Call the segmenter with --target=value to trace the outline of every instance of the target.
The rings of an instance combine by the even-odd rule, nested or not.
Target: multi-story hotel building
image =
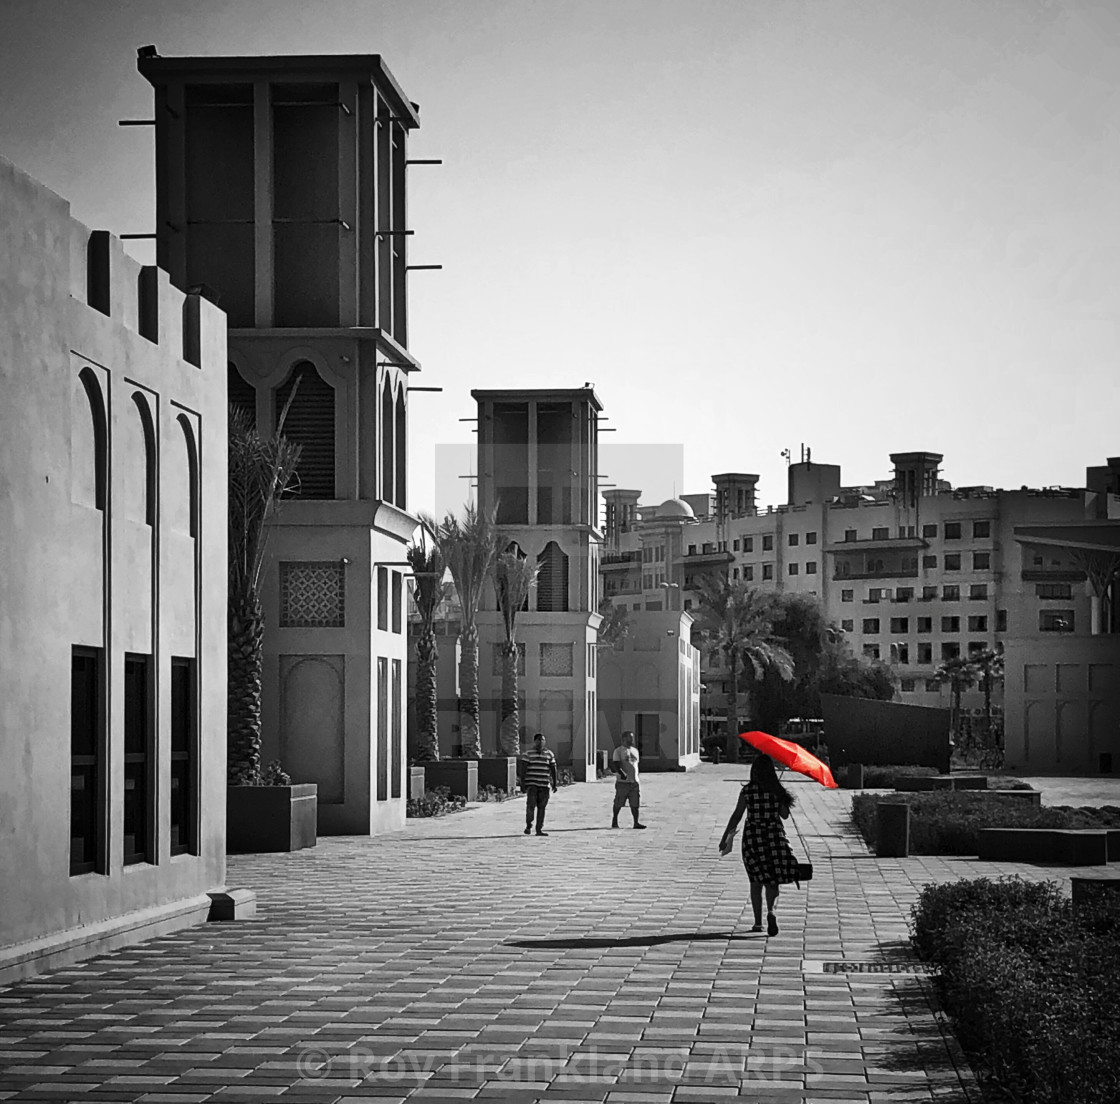
[[[819,599],[828,620],[844,632],[856,653],[889,665],[898,679],[898,699],[912,704],[947,705],[949,690],[934,677],[939,663],[1019,642],[1065,639],[1120,632],[1115,573],[1108,577],[1095,601],[1080,550],[1057,541],[1030,540],[1031,527],[1072,526],[1094,515],[1110,530],[1120,518],[1116,460],[1090,472],[1089,487],[1000,490],[990,487],[952,488],[939,477],[940,453],[892,453],[893,478],[870,487],[842,487],[839,467],[806,460],[789,465],[787,503],[761,510],[755,505],[755,475],[731,473],[714,476],[715,493],[674,498],[656,508],[643,508],[637,490],[606,490],[606,541],[602,558],[605,595],[631,609],[658,610],[678,599],[686,611],[696,604],[695,580],[701,573],[717,571],[767,591],[809,594]],[[1093,747],[1120,742],[1112,706],[1097,708],[1085,722]],[[719,669],[706,668],[702,710],[709,723],[721,719],[725,686]],[[1026,758],[1047,760],[1044,736]],[[1098,769],[1100,749],[1078,769]],[[1097,663],[1094,679],[1100,688],[1105,671]]]

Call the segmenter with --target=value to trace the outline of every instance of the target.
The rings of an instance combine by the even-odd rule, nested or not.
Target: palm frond
[[[512,643],[514,639],[516,616],[523,607],[540,570],[540,564],[518,555],[515,551],[506,551],[498,555],[494,563],[493,580],[497,603],[503,619],[507,641]]]

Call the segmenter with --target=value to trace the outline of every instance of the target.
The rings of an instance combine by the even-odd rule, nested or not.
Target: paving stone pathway
[[[280,1104],[504,1102],[510,1104],[708,1104],[734,1098],[795,1104],[895,1101],[978,1102],[981,1096],[956,1041],[935,1015],[929,984],[906,943],[908,908],[925,882],[1004,873],[1063,878],[1069,871],[944,859],[877,860],[869,854],[846,818],[850,795],[797,779],[797,819],[815,865],[814,880],[779,897],[779,936],[752,935],[746,878],[737,854],[719,858],[716,846],[745,770],[705,764],[693,772],[643,778],[645,832],[609,829],[611,782],[566,787],[551,800],[546,838],[524,837],[522,801],[485,805],[375,839],[327,837],[314,849],[288,855],[234,857],[229,864],[229,885],[258,893],[260,917],[254,922],[203,925],[0,989],[0,1100],[79,1100],[110,1104],[229,1104],[275,1100]]]

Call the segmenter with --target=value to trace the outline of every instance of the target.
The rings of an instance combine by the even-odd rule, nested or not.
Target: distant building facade
[[[71,218],[67,202],[0,159],[0,381],[0,521],[4,569],[0,574],[0,759],[0,881],[0,982],[207,919],[211,892],[225,888],[226,325],[223,313],[199,295],[174,290],[165,271],[136,264],[109,233],[89,230]]]
[[[248,411],[268,436],[288,404],[284,434],[302,446],[298,496],[284,505],[273,526],[262,594],[266,621],[262,759],[279,759],[296,781],[318,784],[319,832],[367,834],[400,827],[405,819],[406,608],[404,550],[418,523],[407,507],[408,378],[420,366],[407,349],[407,135],[419,125],[418,108],[408,100],[379,56],[141,58],[138,69],[155,87],[158,258],[178,285],[211,287],[229,316],[228,401]]]
[[[787,504],[760,510],[754,502],[754,475],[731,473],[714,476],[714,494],[682,497],[653,510],[639,505],[640,492],[616,489],[605,491],[607,521],[602,565],[605,595],[632,611],[664,609],[667,594],[681,593],[685,610],[697,608],[697,578],[712,571],[772,592],[808,594],[818,598],[827,619],[841,629],[857,655],[889,665],[898,680],[898,699],[913,704],[946,705],[950,690],[934,678],[940,663],[994,649],[1015,656],[1045,646],[1057,654],[1089,636],[1115,632],[1117,579],[1114,572],[1094,603],[1086,565],[1074,543],[1025,539],[1037,527],[1070,527],[1096,516],[1102,530],[1113,530],[1120,516],[1120,487],[1116,487],[1116,461],[1089,470],[1088,487],[1000,490],[990,487],[951,488],[940,476],[940,453],[892,453],[893,478],[868,487],[842,487],[839,467],[806,460],[790,465]],[[1115,706],[1098,704],[1091,730],[1067,716],[1080,737],[1065,739],[1066,755],[1055,758],[1055,742],[1063,743],[1051,718],[1034,740],[1022,736],[1022,710],[1016,704],[1007,717],[1008,761],[1049,768],[1060,762],[1078,771],[1099,769],[1104,754],[1120,756]],[[723,724],[728,674],[706,655],[701,710],[707,732]],[[1081,672],[1086,679],[1119,681],[1120,636],[1090,645],[1103,656]],[[977,688],[965,693],[964,706],[979,707],[983,694]],[[711,514],[696,518],[692,506],[711,502]],[[1021,672],[1008,675],[1008,691],[1023,684]],[[679,534],[665,535],[670,520],[663,511],[675,515]]]

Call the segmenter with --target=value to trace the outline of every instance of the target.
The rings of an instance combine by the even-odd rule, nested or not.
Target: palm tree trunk
[[[730,761],[735,762],[738,758],[738,748],[739,744],[738,735],[739,728],[738,705],[739,692],[738,679],[738,655],[736,649],[728,649],[729,667],[729,691],[728,695],[726,728],[725,732],[726,740],[725,752]]]
[[[435,633],[430,629],[424,629],[417,642],[417,679],[416,700],[418,733],[417,758],[422,761],[439,761],[437,670],[438,650]]]
[[[228,677],[227,700],[228,779],[231,784],[255,784],[260,777],[261,727],[261,700],[263,659],[263,620],[259,599],[254,590],[231,601],[228,616]]]
[[[461,696],[459,700],[460,732],[463,758],[480,760],[482,754],[479,723],[480,708],[478,671],[479,655],[479,640],[477,626],[472,624],[464,627],[461,636],[460,681]]]
[[[520,746],[520,723],[518,703],[518,649],[516,643],[507,640],[502,647],[502,691],[500,737],[501,753],[506,756],[517,756]]]
[[[984,704],[985,714],[985,746],[990,747],[995,746],[992,737],[992,710],[991,706],[992,688],[991,670],[990,665],[985,667],[983,675]]]

